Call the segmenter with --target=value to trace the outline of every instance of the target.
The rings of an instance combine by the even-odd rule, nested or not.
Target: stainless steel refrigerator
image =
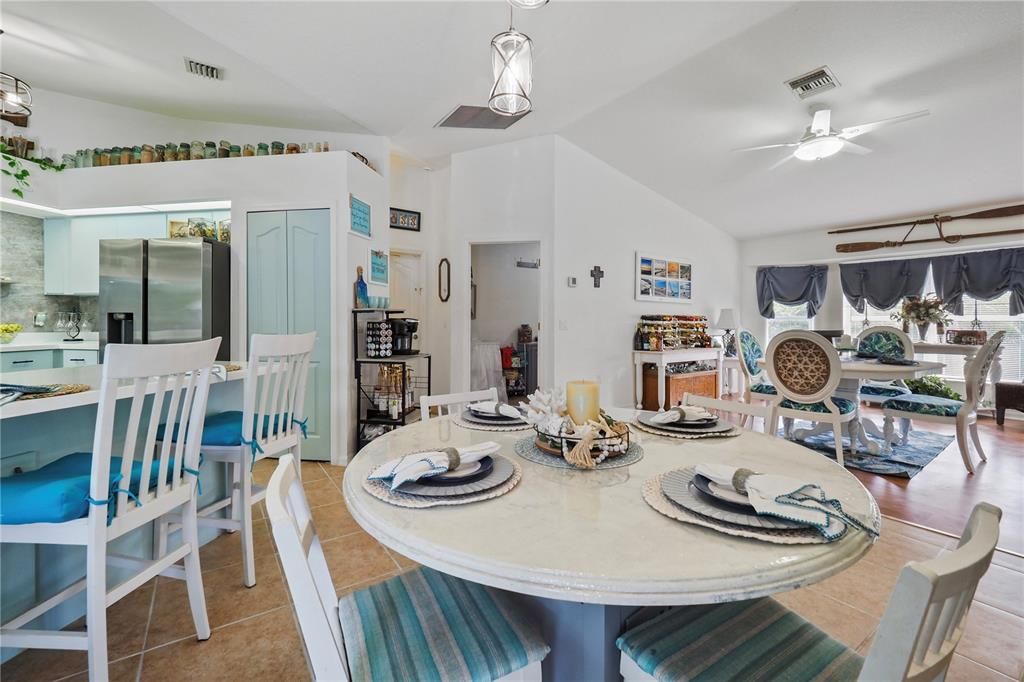
[[[200,237],[184,239],[109,239],[100,241],[99,270],[99,320],[100,360],[106,343],[169,343],[203,340],[220,336],[222,340],[216,359],[228,361],[230,352],[230,245]]]

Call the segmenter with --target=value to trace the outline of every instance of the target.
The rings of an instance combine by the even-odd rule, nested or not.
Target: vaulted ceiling
[[[488,41],[508,24],[508,5],[501,0],[470,2],[21,2],[5,1],[0,46],[4,67],[38,87],[182,117],[386,135],[408,155],[433,163],[460,151],[540,134],[558,133],[670,199],[741,238],[1002,201],[1024,196],[1024,23],[1021,3],[945,2],[581,2],[554,0],[538,11],[516,13],[515,24],[535,40],[534,112],[506,131],[441,130],[432,126],[457,104],[485,104],[490,85]],[[842,153],[820,162],[791,162],[769,171],[785,150],[736,153],[738,147],[797,139],[809,123],[808,106],[831,106],[836,128],[926,108],[932,116],[880,130],[857,140],[875,151],[863,156]],[[801,103],[782,81],[827,63],[842,87]],[[226,69],[225,81],[206,81],[184,73],[185,55]]]

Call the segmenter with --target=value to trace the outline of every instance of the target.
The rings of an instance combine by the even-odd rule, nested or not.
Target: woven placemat
[[[678,521],[714,530],[732,536],[749,538],[776,544],[823,544],[828,541],[814,529],[800,530],[755,529],[722,521],[713,520],[680,507],[667,498],[662,491],[662,480],[665,474],[661,474],[644,482],[642,490],[645,502],[659,513]]]
[[[562,457],[545,452],[535,442],[534,435],[516,441],[514,449],[517,455],[529,461],[550,467],[586,471],[613,469],[631,465],[641,460],[644,453],[643,448],[634,442],[630,443],[626,452],[607,459],[596,465],[595,469],[582,469],[569,463]]]
[[[233,372],[241,370],[242,366],[238,364],[230,363],[224,365],[225,371],[228,372]]]
[[[453,506],[473,503],[499,497],[511,491],[520,482],[522,475],[522,469],[517,463],[511,462],[515,472],[506,482],[494,488],[481,492],[455,497],[427,497],[408,494],[390,490],[390,485],[387,481],[364,479],[362,488],[374,497],[385,502],[399,507],[419,509],[441,506]]]
[[[526,423],[507,425],[486,425],[467,421],[457,414],[451,414],[449,417],[452,423],[462,428],[470,430],[490,432],[512,432],[532,429],[531,425]]]
[[[18,400],[27,400],[54,397],[79,393],[92,390],[92,386],[85,384],[47,384],[41,385],[55,389],[46,393],[41,393],[25,394],[19,397]]]
[[[731,431],[711,433],[684,433],[667,430],[656,429],[643,424],[635,420],[631,426],[647,433],[658,436],[680,439],[728,438],[741,435],[744,431],[739,427],[734,427]]]

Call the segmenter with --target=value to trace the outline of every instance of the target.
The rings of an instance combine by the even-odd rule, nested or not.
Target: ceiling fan
[[[831,109],[822,109],[814,112],[812,121],[805,133],[797,142],[762,145],[735,150],[740,152],[779,148],[795,148],[792,153],[782,158],[770,168],[773,169],[794,158],[805,161],[815,161],[831,156],[841,151],[863,154],[870,153],[870,149],[855,143],[850,140],[882,127],[925,116],[930,113],[927,109],[873,122],[847,127],[837,131],[831,127]]]

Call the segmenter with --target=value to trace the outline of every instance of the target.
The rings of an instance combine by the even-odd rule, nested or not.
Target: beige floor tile
[[[1024,649],[1021,645],[1024,640],[1024,618],[991,607],[975,601],[972,606],[968,616],[967,629],[957,649],[957,653],[983,665],[1018,680],[1024,673]]]
[[[945,678],[946,682],[1011,682],[1011,678],[968,659],[961,655],[954,654]]]
[[[391,549],[386,548],[389,554],[402,571],[413,569],[419,567],[418,563]]]
[[[831,637],[855,650],[870,637],[877,626],[878,619],[855,609],[819,592],[803,589],[774,595],[776,600],[825,632]]]
[[[109,678],[110,682],[136,682],[142,659],[142,655],[134,655],[134,656],[110,663],[108,667]],[[88,678],[88,672],[84,671],[76,675],[65,678],[61,682],[87,682]]]
[[[993,556],[992,563],[1019,572],[1024,573],[1024,557],[1000,551],[996,551]]]
[[[882,616],[898,577],[897,570],[864,559],[841,573],[813,586],[808,589],[822,593],[877,618]]]
[[[321,463],[321,466],[330,479],[340,488],[344,474],[345,468],[344,466]]]
[[[941,547],[898,533],[887,533],[883,531],[882,535],[864,559],[869,562],[899,571],[908,563],[914,561],[922,561],[934,558],[943,551]]]
[[[323,543],[323,550],[336,588],[361,582],[396,571],[396,565],[383,546],[366,533],[359,531]]]
[[[979,585],[975,596],[976,600],[988,605],[993,606],[1024,618],[1024,573],[1019,573],[1008,568],[993,564],[989,568]]]
[[[342,501],[313,508],[312,513],[313,520],[318,536],[324,541],[361,530],[360,526],[350,515],[344,502]]]
[[[242,563],[204,573],[203,577],[209,622],[214,628],[276,608],[287,603],[286,592],[276,556],[269,552],[256,555],[256,585],[250,589],[243,586]],[[146,645],[147,649],[184,637],[194,638],[195,630],[187,598],[185,582],[168,578],[160,578]]]
[[[312,508],[328,504],[343,502],[342,494],[334,482],[327,478],[322,478],[315,481],[304,481],[303,486],[309,506]]]
[[[398,571],[393,573],[386,574],[341,587],[336,589],[336,593],[339,598],[343,595],[358,591],[387,580],[400,574]]]
[[[241,532],[224,533],[212,541],[202,546],[200,550],[201,569],[205,572],[241,563],[242,559],[241,546]],[[263,552],[276,552],[276,548],[269,531],[268,522],[264,519],[257,519],[254,514],[253,534],[254,552],[258,556]],[[178,561],[179,565],[184,562]]]
[[[191,638],[148,651],[144,655],[141,677],[142,681],[191,680],[293,680],[309,679],[301,644],[290,608],[280,608],[271,612],[217,629],[209,640],[201,643]]]
[[[956,543],[957,539],[944,534],[906,523],[886,516],[883,520],[882,531],[883,537],[890,534],[895,534],[910,538],[942,548],[948,547],[951,542]]]
[[[273,472],[277,467],[279,460],[275,457],[269,457],[258,460],[252,469],[253,482],[261,486],[266,486]],[[326,474],[317,461],[301,461],[302,478],[304,482],[310,482],[326,478]]]

